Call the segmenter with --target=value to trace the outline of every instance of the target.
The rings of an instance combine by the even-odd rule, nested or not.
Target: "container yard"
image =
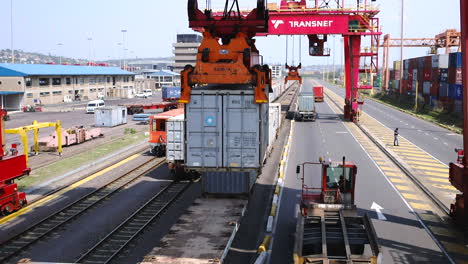
[[[401,91],[406,94],[414,96],[417,94],[425,104],[429,105],[433,108],[441,108],[451,112],[462,113],[463,86],[462,81],[462,71],[461,67],[462,55],[461,51],[453,53],[428,56],[408,59],[403,61],[403,74],[398,70],[394,70],[400,68],[400,62],[396,60],[393,64],[393,70],[390,71],[390,79],[391,91],[398,94],[400,90],[400,82],[403,85]]]
[[[80,12],[84,3],[56,5],[13,1],[5,4],[4,25],[12,30],[0,52],[0,263],[81,263],[254,264],[315,263],[319,264],[468,263],[468,157],[463,153],[468,146],[468,1],[445,3],[426,0],[388,2],[377,0],[352,1],[258,0],[191,0],[162,3],[147,0],[144,5],[115,3],[105,0],[93,3],[93,12]],[[22,36],[51,35],[57,20],[66,31],[55,31],[55,44],[41,37],[27,43]],[[39,23],[26,23],[22,15],[32,18],[53,9],[54,17],[42,16]],[[126,15],[115,24],[116,14]],[[400,48],[399,57],[391,48]]]

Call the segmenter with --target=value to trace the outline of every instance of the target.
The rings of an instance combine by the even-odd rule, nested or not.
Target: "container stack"
[[[462,55],[460,51],[456,53],[451,53],[449,56],[448,80],[448,96],[449,100],[453,102],[454,110],[460,112],[461,112],[461,107],[462,103],[461,102],[463,98],[462,91]]]
[[[442,107],[448,110],[454,110],[461,113],[462,89],[462,81],[461,66],[462,60],[460,51],[456,53],[428,56],[408,59],[403,61],[403,73],[400,75],[398,71],[399,67],[399,61],[394,61],[394,70],[390,72],[390,81],[389,85],[397,94],[398,90],[399,77],[402,76],[403,80],[402,83],[403,87],[402,89],[405,94],[414,95],[418,92],[420,98],[424,98],[424,101],[434,107]]]

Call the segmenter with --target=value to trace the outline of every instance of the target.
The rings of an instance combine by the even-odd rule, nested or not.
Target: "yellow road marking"
[[[409,202],[410,206],[414,208],[414,209],[430,211],[431,209],[432,208],[428,205],[423,203]]]
[[[441,164],[436,163],[436,162],[431,163],[425,162],[415,161],[409,160],[411,161],[405,161],[409,164],[412,164],[428,166],[438,167],[442,168],[446,168],[446,166]]]
[[[428,177],[429,181],[439,182],[448,183],[448,179],[436,178],[432,177]]]
[[[398,190],[403,191],[409,191],[412,189],[409,187],[404,185],[400,185],[396,184],[395,186]]]
[[[428,155],[418,154],[407,153],[403,152],[404,153],[399,153],[403,156],[417,157],[426,158],[431,158]]]
[[[95,178],[104,174],[142,155],[140,154],[135,154],[111,166],[104,169],[85,178],[55,193],[45,197],[23,208],[16,212],[4,217],[0,221],[0,225],[8,222],[30,211],[35,208],[40,206],[52,200],[59,198],[63,194],[80,186],[90,181]]]
[[[449,177],[448,173],[441,173],[426,171],[424,171],[423,174],[433,176],[441,177],[445,179],[448,179],[448,175]]]
[[[399,183],[404,183],[404,181],[403,180],[399,178],[389,177],[389,178],[392,182]]]
[[[430,163],[434,162],[434,159],[432,159],[428,157],[427,158],[413,157],[406,156],[405,159],[417,161],[426,162],[432,162]]]
[[[445,184],[432,184],[432,186],[437,188],[442,189],[454,191],[456,191],[458,190],[449,183]]]
[[[447,174],[449,173],[449,169],[447,168],[442,169],[438,168],[433,168],[422,166],[410,166],[413,168],[427,171],[431,171],[447,173]]]
[[[401,173],[387,172],[383,172],[388,176],[402,176],[402,174]]]
[[[424,153],[425,152],[419,151],[413,151],[407,150],[403,150],[399,148],[393,148],[393,151],[398,152],[408,153],[415,154],[423,155]]]
[[[403,194],[401,195],[407,199],[416,200],[420,200],[421,202],[421,200],[417,195],[408,193],[402,193],[404,192],[400,193]]]
[[[385,171],[399,171],[397,169],[390,167],[384,166],[380,166],[381,169]]]

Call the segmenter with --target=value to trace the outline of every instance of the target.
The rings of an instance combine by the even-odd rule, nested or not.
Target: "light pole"
[[[60,54],[59,55],[59,64],[62,64],[62,53],[59,47],[58,49]],[[63,46],[63,43],[58,43],[57,45],[60,47],[61,46]]]
[[[118,58],[120,58],[119,61],[119,65],[121,69],[122,67],[122,56],[120,55],[118,55]],[[122,46],[124,44],[122,43],[117,43],[118,46]],[[120,52],[120,47],[119,50]],[[123,55],[123,52],[122,53]]]
[[[89,41],[89,56],[88,63],[91,63],[92,61],[92,42],[93,38],[89,37],[88,38],[87,40]]]
[[[126,64],[125,60],[126,54],[126,36],[127,30],[125,29],[123,29],[121,30],[123,39],[122,43],[123,47],[123,69],[126,70]]]
[[[11,63],[13,64],[15,62],[14,53],[13,31],[13,0],[11,0],[10,3],[10,26],[11,44]]]
[[[401,43],[400,50],[400,71],[399,94],[400,96],[403,92],[403,68],[403,47],[404,29],[404,0],[401,0],[401,28],[400,43]],[[416,93],[416,101],[418,95]]]

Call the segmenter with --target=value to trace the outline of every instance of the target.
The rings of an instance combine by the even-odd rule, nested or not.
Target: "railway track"
[[[420,181],[419,181],[417,177],[392,155],[380,144],[379,144],[375,138],[358,123],[356,125],[363,134],[375,145],[407,176],[416,186],[418,188],[427,196],[438,209],[448,216],[451,210],[440,200]],[[326,97],[342,112],[341,107],[332,97],[325,93]]]
[[[102,187],[88,194],[76,201],[68,205],[30,227],[21,233],[6,241],[0,245],[0,263],[6,262],[16,256],[23,251],[60,227],[72,221],[85,212],[93,208],[113,195],[119,193],[127,186],[148,173],[157,168],[164,163],[163,159],[154,158],[143,165],[135,168],[116,179],[108,183]]]
[[[130,216],[121,224],[112,231],[92,248],[78,259],[74,263],[109,263],[114,259],[140,234],[155,220],[164,213],[165,210],[170,207],[185,190],[190,186],[191,182],[172,182],[157,194]]]

